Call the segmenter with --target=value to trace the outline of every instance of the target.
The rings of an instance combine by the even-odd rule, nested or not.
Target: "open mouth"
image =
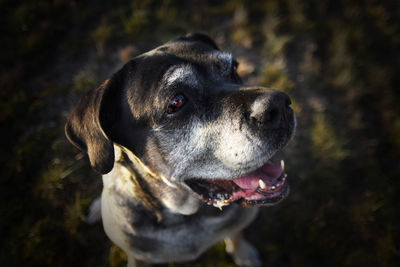
[[[200,195],[203,200],[208,204],[220,208],[234,202],[237,202],[245,206],[264,205],[272,205],[277,203],[286,197],[289,192],[289,186],[287,182],[287,175],[284,171],[284,161],[282,160],[278,163],[273,163],[270,159],[268,162],[256,170],[245,175],[231,180],[219,179],[212,180],[198,179],[191,179],[186,182],[193,191]]]

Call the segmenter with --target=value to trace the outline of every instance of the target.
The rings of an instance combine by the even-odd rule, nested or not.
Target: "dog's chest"
[[[145,224],[136,225],[135,232],[125,232],[127,240],[129,240],[131,248],[137,252],[144,253],[150,253],[165,260],[165,257],[173,259],[175,261],[179,259],[186,260],[197,257],[211,246],[227,236],[232,232],[243,228],[253,216],[249,216],[250,208],[247,211],[236,205],[228,207],[223,212],[213,207],[203,206],[198,213],[189,216],[176,214],[168,212],[163,212],[163,219],[159,222],[147,219]]]
[[[147,210],[133,203],[124,206],[116,205],[107,209],[109,214],[103,214],[103,222],[106,223],[105,228],[108,235],[112,240],[126,251],[131,251],[136,257],[144,259],[148,257],[152,262],[163,262],[171,260],[178,261],[191,260],[197,257],[207,249],[229,235],[231,233],[239,230],[246,226],[254,217],[256,209],[244,209],[242,206],[234,205],[227,207],[222,211],[210,206],[202,206],[196,214],[190,215],[183,215],[170,212],[167,210],[162,211],[162,219],[159,221],[153,212]],[[114,202],[106,197],[108,205]]]
[[[174,212],[165,207],[161,206],[161,216],[157,216],[157,211],[145,206],[143,195],[135,194],[134,185],[129,177],[129,172],[122,172],[126,169],[120,168],[107,175],[103,176],[102,213],[104,229],[111,240],[129,254],[139,259],[152,262],[185,261],[195,259],[208,248],[235,232],[242,229],[253,220],[256,214],[256,209],[243,207],[235,204],[225,207],[222,211],[205,204],[201,205],[197,212],[191,215],[185,215]]]

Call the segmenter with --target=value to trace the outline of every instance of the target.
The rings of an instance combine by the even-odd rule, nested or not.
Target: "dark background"
[[[174,0],[108,1],[49,0],[5,1],[0,2],[0,68],[1,179],[0,196],[0,266],[125,266],[125,254],[107,239],[100,224],[92,226],[85,223],[85,215],[91,202],[101,192],[101,178],[91,170],[86,156],[70,145],[64,136],[63,127],[68,114],[83,92],[96,87],[129,59],[166,41],[189,32],[200,31],[211,35],[222,49],[232,52],[241,64],[239,70],[247,83],[264,85],[284,91],[291,96],[298,119],[298,133],[287,151],[286,164],[292,191],[287,200],[275,207],[262,209],[259,218],[246,230],[246,236],[258,248],[266,266],[396,266],[400,261],[400,104],[400,55],[400,10],[398,1],[320,1],[279,0],[263,1],[192,1]],[[194,264],[171,264],[167,266],[234,266],[221,243],[210,250]]]

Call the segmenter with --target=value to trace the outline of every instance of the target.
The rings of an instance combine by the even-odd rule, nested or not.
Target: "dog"
[[[134,58],[96,89],[88,92],[80,101],[67,120],[65,130],[69,141],[81,150],[87,152],[91,166],[103,176],[103,189],[101,197],[101,213],[104,229],[109,238],[128,254],[128,266],[142,266],[153,263],[181,262],[194,260],[206,250],[220,241],[225,240],[226,250],[238,266],[262,266],[257,250],[243,238],[241,231],[256,217],[258,206],[269,206],[278,203],[288,195],[289,187],[283,165],[275,155],[284,148],[295,134],[296,120],[289,97],[281,92],[258,86],[245,86],[237,73],[238,63],[229,53],[222,52],[211,38],[203,34],[195,33],[178,38]]]

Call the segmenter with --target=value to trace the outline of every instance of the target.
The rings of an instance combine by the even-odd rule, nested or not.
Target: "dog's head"
[[[88,153],[91,164],[94,169],[103,174],[112,170],[114,163],[114,143],[129,149],[152,171],[172,184],[181,186],[200,196],[205,202],[220,207],[239,200],[243,205],[273,204],[284,198],[288,192],[288,186],[282,164],[273,163],[271,159],[277,152],[284,148],[293,136],[296,123],[290,100],[286,94],[267,88],[243,85],[236,71],[238,64],[231,55],[220,51],[215,43],[207,36],[200,34],[193,34],[169,42],[149,52],[136,57],[98,88],[89,92],[82,100],[69,119],[66,126],[66,133],[71,142]]]

